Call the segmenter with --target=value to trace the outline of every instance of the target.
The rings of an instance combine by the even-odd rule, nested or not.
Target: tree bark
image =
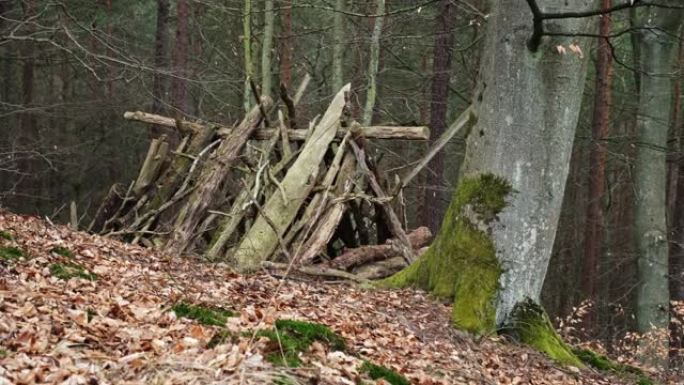
[[[452,61],[452,50],[455,40],[453,30],[456,18],[455,4],[448,0],[442,0],[435,25],[436,34],[433,55],[433,67],[432,90],[430,106],[430,125],[434,141],[443,133],[447,126],[448,95]],[[443,191],[444,181],[444,166],[445,154],[441,150],[434,157],[428,165],[426,183],[421,222],[430,228],[433,233],[437,233],[447,206],[447,198]]]
[[[299,155],[281,182],[282,187],[285,191],[286,198],[281,194],[275,193],[269,198],[252,226],[245,235],[233,255],[237,269],[241,271],[253,271],[260,268],[262,262],[269,258],[278,246],[284,232],[292,222],[313,186],[312,177],[317,170],[330,143],[333,139],[340,123],[340,119],[346,104],[346,98],[351,86],[348,83],[338,92],[321,120],[313,130],[309,139],[304,145]]]
[[[682,141],[684,141],[684,117],[682,111],[681,85],[682,77],[680,76],[676,81],[673,120],[673,127],[675,138],[672,152],[674,156],[670,171],[670,206],[668,211],[671,215],[670,263],[670,293],[672,301],[684,301],[684,147]],[[681,335],[682,326],[671,322],[671,342],[679,345],[670,347],[672,352],[684,348],[684,339]],[[684,71],[684,30],[681,35],[678,64],[679,71]]]
[[[273,41],[275,18],[274,5],[273,0],[265,0],[264,17],[264,29],[262,45],[262,61],[261,65],[262,85],[261,95],[271,97],[272,93],[272,57]]]
[[[252,56],[252,41],[251,37],[252,31],[251,23],[252,9],[252,0],[244,0],[243,19],[243,47],[245,68],[244,69],[245,73],[243,97],[243,103],[245,112],[250,111],[252,104],[252,92],[250,88],[250,79],[252,79],[254,75]]]
[[[265,98],[260,106],[256,106],[244,119],[231,136],[225,139],[210,157],[208,165],[204,167],[195,184],[196,189],[187,199],[185,205],[178,216],[170,238],[167,244],[167,249],[179,254],[188,249],[192,245],[193,239],[199,234],[195,234],[197,228],[209,208],[220,200],[218,193],[223,191],[221,187],[225,185],[231,171],[231,167],[235,162],[250,135],[262,120],[261,108],[266,109],[272,104],[271,99]]]
[[[345,0],[336,0],[335,7],[336,11],[333,16],[333,45],[332,68],[332,78],[331,82],[332,88],[332,92],[336,92],[343,86],[343,69],[344,49],[343,41],[344,33],[343,16],[342,12],[345,4]]]
[[[155,55],[154,59],[155,71],[153,78],[153,92],[152,112],[156,114],[164,114],[166,109],[165,104],[167,102],[167,87],[166,76],[163,72],[168,70],[169,33],[168,31],[169,11],[170,7],[169,0],[157,0],[157,21],[155,39]],[[153,125],[150,131],[150,138],[156,138],[169,130],[159,125]]]
[[[188,29],[189,9],[188,0],[177,0],[177,11],[176,20],[177,26],[174,48],[172,57],[174,73],[171,86],[172,100],[172,105],[178,112],[182,113],[187,112],[187,87],[188,65],[189,33]],[[176,141],[171,141],[172,148],[176,146]]]
[[[559,361],[583,366],[556,334],[542,309],[537,305],[554,243],[568,171],[574,136],[580,111],[586,73],[586,57],[574,54],[559,55],[555,50],[555,46],[576,43],[585,48],[586,39],[561,37],[544,38],[536,51],[529,50],[526,45],[533,34],[532,12],[525,0],[492,2],[477,90],[474,98],[478,121],[467,136],[467,149],[460,180],[439,233],[429,250],[413,265],[385,281],[385,285],[396,286],[416,285],[430,290],[436,295],[454,300],[452,319],[455,326],[476,333],[490,333],[503,327],[514,332],[521,341],[543,351]],[[559,12],[592,9],[593,1],[546,0],[537,2],[544,9]],[[590,31],[590,20],[581,17],[555,20],[552,27],[567,34]]]
[[[672,111],[672,83],[668,76],[673,70],[678,44],[672,35],[677,36],[684,16],[677,10],[652,7],[641,7],[635,13],[635,26],[640,27],[636,35],[637,48],[640,53],[639,64],[640,75],[639,104],[637,119],[638,141],[637,154],[634,169],[634,180],[636,193],[634,227],[638,257],[637,316],[637,329],[643,333],[661,330],[655,344],[651,343],[647,353],[642,356],[647,363],[667,366],[668,337],[662,331],[667,330],[669,322],[668,256],[666,206],[667,176],[666,155],[663,149],[667,147],[668,124]],[[678,0],[669,0],[666,4],[679,4]]]
[[[597,47],[595,91],[592,130],[592,138],[589,163],[588,202],[586,213],[582,283],[584,295],[596,305],[598,262],[601,257],[604,243],[604,229],[605,225],[604,212],[604,203],[607,154],[606,140],[610,131],[612,68],[612,52],[608,38],[599,38]],[[599,19],[599,36],[610,36],[611,28],[611,14],[606,14]],[[596,306],[594,306],[589,315],[589,319],[585,328],[593,329],[596,319]],[[612,0],[602,0],[603,9],[609,9],[612,4]]]
[[[293,37],[292,24],[292,12],[293,0],[282,0],[281,23],[280,56],[280,82],[289,90],[291,83],[292,57],[293,52],[292,41]],[[338,88],[335,92],[340,89]]]
[[[379,68],[380,54],[380,41],[384,21],[385,5],[385,0],[377,0],[376,11],[377,16],[375,17],[373,31],[371,38],[368,71],[367,75],[368,79],[365,108],[364,108],[362,121],[364,125],[370,125],[372,121],[377,93],[377,77]]]

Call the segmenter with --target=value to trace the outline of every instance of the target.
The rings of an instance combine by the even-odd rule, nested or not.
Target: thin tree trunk
[[[455,7],[450,0],[442,0],[435,26],[436,33],[433,54],[433,68],[432,91],[430,106],[430,123],[432,142],[441,136],[447,126],[448,95],[452,61],[452,48],[454,44],[454,36],[453,29],[456,17]],[[438,230],[447,206],[447,199],[442,190],[444,183],[444,166],[445,154],[441,150],[429,163],[426,184],[426,190],[423,203],[422,221],[434,234]]]
[[[262,46],[262,61],[261,65],[262,81],[262,86],[261,95],[270,97],[272,92],[272,57],[273,41],[275,18],[274,5],[273,0],[265,0],[264,19],[264,32]]]
[[[371,37],[370,48],[370,53],[368,69],[368,81],[365,106],[362,120],[364,125],[370,125],[372,121],[377,93],[377,77],[379,68],[380,54],[380,40],[383,26],[385,9],[385,0],[377,0],[376,16],[374,22],[373,32]]]
[[[592,138],[589,163],[588,202],[586,213],[582,283],[584,295],[596,305],[598,261],[602,254],[602,247],[604,243],[604,229],[605,225],[604,212],[604,200],[606,180],[607,147],[605,141],[609,134],[610,128],[612,69],[612,53],[608,38],[599,38],[597,50],[595,91],[592,130]],[[611,15],[603,15],[599,21],[599,36],[609,36],[611,29]],[[596,321],[596,307],[595,305],[589,316],[589,321],[585,328],[593,329]],[[613,0],[602,0],[602,7],[606,9],[610,8]]]
[[[181,113],[187,112],[187,87],[188,65],[189,33],[188,29],[189,9],[188,0],[177,0],[177,23],[176,38],[172,55],[174,74],[171,85],[172,103],[175,109]]]
[[[162,73],[168,69],[168,64],[169,36],[168,26],[170,5],[169,0],[157,0],[157,20],[155,40],[155,55],[154,59],[155,71],[153,78],[153,93],[152,112],[156,114],[165,114],[165,105],[167,101],[166,97],[167,91],[166,76]],[[158,138],[162,133],[168,130],[160,125],[154,125],[150,131],[150,138]]]
[[[677,10],[641,7],[635,14],[635,24],[639,29],[636,40],[640,54],[639,67],[641,72],[639,93],[640,97],[637,120],[638,132],[637,156],[634,168],[634,180],[636,193],[634,226],[638,256],[637,325],[639,331],[643,333],[655,331],[657,342],[649,344],[648,352],[642,356],[647,363],[667,366],[668,337],[662,331],[668,329],[669,319],[668,257],[666,206],[667,172],[665,150],[668,137],[668,123],[672,113],[672,85],[670,77],[664,75],[671,74],[678,45],[670,35],[678,31],[683,15]],[[665,2],[673,5],[679,1],[671,0]]]
[[[336,0],[335,7],[336,11],[333,16],[333,46],[332,69],[332,79],[331,83],[332,87],[332,93],[336,93],[341,89],[344,80],[343,71],[344,47],[343,43],[345,35],[344,33],[343,16],[342,11],[344,8],[345,0]]]
[[[243,105],[245,112],[250,111],[252,104],[252,92],[250,86],[250,79],[252,79],[254,75],[252,57],[251,23],[252,9],[252,0],[244,0],[243,19],[243,44],[245,72],[244,86],[243,101]]]
[[[292,12],[293,0],[282,0],[281,21],[280,57],[280,82],[289,90],[291,84],[292,56],[293,52],[292,41],[293,34],[292,27]]]

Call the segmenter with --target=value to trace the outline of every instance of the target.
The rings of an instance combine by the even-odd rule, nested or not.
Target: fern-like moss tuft
[[[57,278],[64,280],[69,280],[73,278],[79,278],[91,281],[97,280],[97,275],[88,271],[82,266],[78,264],[74,263],[59,263],[55,264],[52,264],[49,268],[51,275]]]
[[[0,247],[0,260],[8,261],[13,261],[21,259],[26,254],[21,249],[14,247]]]
[[[388,382],[392,385],[410,385],[410,381],[402,375],[393,370],[383,366],[376,365],[365,360],[363,364],[359,370],[364,373],[368,373],[369,377],[374,380],[383,379]]]
[[[235,314],[230,310],[222,308],[203,305],[195,305],[185,302],[179,302],[173,306],[171,310],[173,310],[177,317],[191,319],[205,325],[215,326],[219,326],[223,327],[229,317],[233,317]]]

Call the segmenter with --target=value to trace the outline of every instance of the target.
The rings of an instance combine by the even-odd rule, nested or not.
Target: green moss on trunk
[[[436,296],[454,300],[452,317],[453,323],[458,328],[479,334],[485,334],[495,331],[495,309],[494,302],[498,288],[498,282],[501,270],[497,260],[495,248],[490,238],[489,225],[506,205],[506,198],[512,191],[510,183],[492,174],[483,174],[478,176],[465,178],[459,185],[448,209],[441,229],[434,243],[421,259],[406,269],[378,284],[383,287],[401,287],[416,286],[430,291]]]
[[[567,345],[555,330],[543,308],[530,299],[518,303],[514,309],[511,316],[511,322],[506,327],[503,332],[512,336],[521,342],[534,348],[544,353],[553,359],[561,363],[575,366],[581,368],[585,366],[582,362],[573,352],[570,346]]]

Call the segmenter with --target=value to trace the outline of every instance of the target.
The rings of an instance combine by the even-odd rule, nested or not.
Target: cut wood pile
[[[407,231],[402,189],[443,145],[436,144],[420,162],[402,178],[396,175],[389,178],[376,168],[374,160],[366,150],[367,140],[383,139],[428,140],[428,127],[410,127],[362,126],[351,119],[348,106],[349,84],[338,92],[320,119],[314,119],[306,130],[296,127],[296,106],[308,81],[307,77],[293,99],[282,89],[278,104],[264,96],[260,101],[235,127],[186,121],[142,112],[125,112],[126,119],[167,127],[180,134],[181,142],[173,147],[165,136],[152,140],[137,178],[128,185],[114,184],[102,203],[89,227],[89,231],[119,237],[135,244],[162,247],[170,252],[200,254],[210,260],[228,262],[240,271],[253,271],[264,268],[277,272],[287,271],[351,279],[359,281],[387,276],[412,262],[421,249],[429,243],[431,235],[426,228]],[[458,131],[469,119],[467,114],[453,131]]]

